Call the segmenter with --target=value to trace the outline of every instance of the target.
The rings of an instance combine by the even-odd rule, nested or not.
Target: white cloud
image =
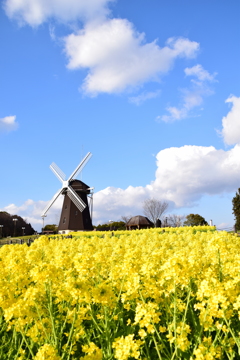
[[[166,199],[171,200],[179,207],[192,205],[196,201],[200,199],[203,195],[211,195],[234,191],[238,187],[240,179],[240,148],[239,144],[229,151],[218,150],[213,147],[191,146],[185,146],[178,148],[171,148],[160,151],[157,156],[157,168],[155,181],[151,184],[152,188],[155,192],[159,191]]]
[[[226,117],[223,117],[222,122],[222,126],[223,128],[221,133],[223,137],[225,143],[229,145],[240,143],[240,96],[239,98],[235,96],[231,96],[225,101],[228,103],[232,104],[232,107]]]
[[[201,81],[211,81],[209,82],[215,81],[215,76],[217,75],[216,73],[212,74],[211,74],[202,67],[202,65],[198,64],[190,68],[185,68],[184,73],[185,71],[186,76],[195,76]]]
[[[49,31],[50,39],[51,37],[52,41],[56,41],[57,38],[55,32],[55,25],[54,27],[51,23],[49,26]]]
[[[160,96],[161,91],[159,90],[151,92],[144,92],[140,94],[137,96],[131,97],[129,98],[129,102],[134,104],[138,106],[142,104],[142,103],[146,101],[157,97]]]
[[[110,187],[98,192],[94,196],[94,218],[96,223],[104,221],[113,218],[117,219],[126,214],[142,214],[142,202],[147,198],[152,197],[170,202],[170,209],[193,206],[203,195],[214,195],[233,191],[239,186],[240,176],[240,146],[236,145],[234,148],[228,151],[218,150],[213,147],[191,146],[185,146],[178,148],[171,148],[160,151],[156,156],[157,162],[156,178],[153,182],[145,187],[135,187],[130,186],[126,189]]]
[[[166,45],[162,48],[158,47],[157,40],[150,43],[146,43],[144,33],[140,34],[134,28],[133,24],[125,19],[109,19],[110,10],[108,4],[116,0],[19,0],[5,0],[4,7],[8,17],[15,19],[21,24],[28,24],[34,27],[53,19],[61,22],[70,23],[77,20],[81,20],[84,28],[64,38],[64,50],[68,60],[68,69],[87,69],[88,73],[81,88],[84,93],[94,96],[100,93],[118,93],[130,88],[137,87],[148,81],[159,81],[159,76],[168,72],[177,58],[194,58],[199,48],[198,43],[185,38],[171,38],[167,40]],[[51,24],[49,30],[52,39],[56,41],[55,29]]]
[[[41,215],[43,210],[47,205],[48,201],[35,201],[31,199],[27,199],[22,205],[18,206],[15,204],[10,204],[0,210],[1,211],[5,211],[12,215],[20,215],[23,219],[27,219],[27,222],[30,223],[35,230],[40,231],[42,227],[42,219]],[[57,200],[54,204],[51,209],[48,213],[45,219],[45,224],[55,224],[59,222],[61,209],[63,200],[63,197]]]
[[[94,224],[102,223],[111,219],[120,219],[122,215],[131,214],[137,215],[142,213],[142,203],[147,196],[147,189],[141,186],[135,187],[130,186],[126,189],[117,188],[113,187],[109,187],[94,194],[94,203],[93,212]]]
[[[82,88],[84,92],[91,95],[95,95],[102,92],[109,93],[116,93],[121,92],[130,87],[138,86],[147,81],[158,81],[158,76],[168,72],[172,66],[177,57],[182,57],[189,58],[195,56],[199,48],[199,44],[188,39],[178,38],[168,40],[166,46],[162,48],[158,46],[156,41],[150,43],[146,43],[144,34],[139,34],[128,20],[121,19],[113,19],[104,22],[97,26],[90,24],[76,34],[71,34],[65,38],[65,52],[68,58],[68,69],[74,69],[85,68],[89,69],[89,73],[85,79]]]
[[[217,228],[220,232],[221,230],[226,231],[231,231],[229,230],[233,228],[232,227],[230,223],[223,222],[219,224],[218,223]]]
[[[18,123],[16,121],[16,116],[7,116],[3,118],[0,118],[0,132],[7,132],[12,131],[17,129],[18,125]]]
[[[165,109],[167,110],[169,114],[167,115],[157,116],[156,121],[159,121],[170,122],[183,119],[183,118],[187,117],[187,113],[188,113],[186,108],[184,107],[181,108],[173,107],[170,106]]]
[[[78,20],[88,21],[92,21],[96,19],[101,20],[105,18],[109,12],[107,5],[113,0],[46,0],[5,0],[4,5],[6,13],[9,17],[17,20],[21,25],[26,24],[35,27],[52,18],[62,22],[70,22]]]
[[[189,68],[185,68],[184,72],[185,72],[186,76],[193,76],[197,78],[197,80],[191,79],[191,87],[188,89],[181,89],[182,97],[182,103],[181,107],[169,106],[166,109],[168,114],[163,115],[156,118],[157,121],[172,122],[177,120],[181,120],[188,117],[193,109],[202,105],[204,98],[205,97],[210,95],[214,93],[213,92],[207,83],[216,81],[215,79],[216,73],[211,74],[207,71],[199,64]]]

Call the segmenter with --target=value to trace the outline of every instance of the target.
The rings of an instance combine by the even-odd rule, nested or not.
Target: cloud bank
[[[49,20],[54,19],[61,22],[68,23],[78,20],[87,21],[92,21],[96,19],[100,20],[105,18],[109,12],[108,5],[112,0],[47,0],[49,1],[41,0],[6,0],[4,3],[4,8],[7,15],[12,19],[17,20],[20,25],[28,24],[33,27],[36,27]]]
[[[65,52],[68,59],[68,68],[72,69],[87,68],[89,72],[85,79],[81,89],[86,93],[91,95],[95,95],[99,93],[118,93],[130,88],[138,86],[148,81],[156,81],[160,75],[168,72],[171,68],[175,60],[180,57],[191,58],[195,56],[199,48],[199,43],[183,38],[172,38],[167,40],[166,44],[162,49],[158,46],[156,41],[150,43],[146,43],[144,34],[139,34],[129,21],[121,19],[111,19],[98,26],[87,25],[85,29],[79,31],[78,34],[71,34],[65,38]]]
[[[18,127],[18,123],[16,121],[16,116],[7,116],[3,118],[0,118],[0,132],[9,132],[17,129]]]
[[[19,215],[23,218],[34,227],[36,227],[40,230],[42,226],[42,220],[41,215],[43,210],[46,206],[48,202],[46,201],[35,201],[31,199],[27,199],[22,205],[18,206],[15,204],[10,204],[0,210],[1,211],[5,211],[12,215]],[[53,206],[51,211],[47,219],[47,224],[58,224],[59,220],[62,203],[62,199],[58,199]]]
[[[87,69],[88,73],[80,87],[81,91],[90,96],[94,96],[100,93],[110,94],[123,92],[130,89],[137,89],[146,82],[158,81],[162,75],[168,73],[178,58],[195,58],[199,49],[199,44],[186,38],[177,37],[168,39],[163,47],[158,46],[157,41],[147,42],[144,33],[138,33],[131,22],[125,19],[115,18],[111,19],[109,6],[112,0],[47,0],[5,0],[4,4],[5,12],[10,18],[15,19],[21,24],[27,24],[33,27],[38,26],[47,21],[55,20],[69,24],[74,21],[76,31],[67,36],[63,40],[64,51],[68,60],[67,67],[72,70]],[[56,35],[51,24],[50,29],[50,35],[52,39],[56,39]],[[79,19],[82,27],[78,28],[80,24]]]
[[[227,103],[232,104],[232,107],[227,116],[223,118],[222,123],[223,128],[221,133],[223,137],[225,143],[229,145],[232,145],[236,143],[240,143],[240,99],[235,96],[230,96],[226,101]]]
[[[236,145],[233,149],[227,151],[215,149],[213,146],[207,147],[186,145],[178,148],[174,147],[162,150],[157,154],[156,159],[157,168],[154,181],[145,187],[135,187],[130,186],[126,189],[110,187],[98,192],[94,196],[94,215],[95,221],[114,218],[119,218],[123,215],[142,213],[142,203],[147,198],[155,198],[169,202],[170,206],[169,210],[175,208],[192,207],[205,195],[213,195],[231,192],[239,187],[240,175],[240,145]]]

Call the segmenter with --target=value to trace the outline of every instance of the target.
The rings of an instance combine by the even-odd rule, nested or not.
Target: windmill
[[[93,230],[91,217],[92,215],[92,201],[93,189],[81,181],[74,179],[84,167],[92,156],[93,155],[89,152],[80,163],[73,172],[67,180],[65,175],[58,166],[54,163],[50,164],[50,168],[62,184],[62,188],[56,193],[47,206],[43,212],[42,216],[43,220],[48,210],[53,205],[60,195],[64,195],[64,198],[61,215],[58,229],[59,233],[67,233],[71,231],[88,230]],[[90,210],[88,203],[88,196],[90,199]]]

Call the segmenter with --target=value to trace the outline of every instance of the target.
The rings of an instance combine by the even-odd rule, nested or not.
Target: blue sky
[[[154,198],[169,201],[168,213],[181,214],[198,213],[220,227],[230,227],[234,223],[231,200],[240,185],[240,46],[239,1],[213,1],[142,0],[138,1],[78,0],[31,0],[6,0],[1,3],[0,18],[0,118],[1,186],[0,209],[27,218],[35,229],[41,229],[41,212],[59,187],[59,182],[49,169],[49,165],[54,161],[68,176],[89,150],[93,155],[79,178],[91,186],[95,187],[93,220],[94,224],[120,219],[122,215],[142,215],[143,199]],[[46,223],[57,223],[62,205],[59,200],[47,215]]]

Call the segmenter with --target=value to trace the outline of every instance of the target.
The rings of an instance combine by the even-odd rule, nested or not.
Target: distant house
[[[126,224],[126,228],[127,230],[140,229],[149,228],[154,227],[154,224],[146,217],[138,215],[131,218]]]

